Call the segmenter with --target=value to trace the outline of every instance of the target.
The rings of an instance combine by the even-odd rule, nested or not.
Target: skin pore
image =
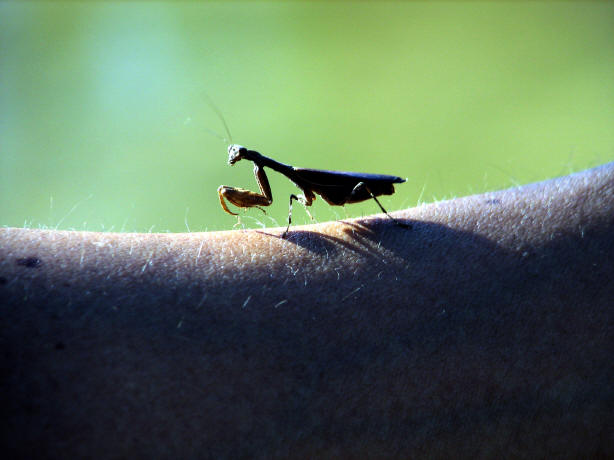
[[[412,229],[401,228],[382,215],[292,228],[283,240],[283,228],[184,234],[125,234],[0,228],[0,304],[2,308],[2,404],[5,410],[2,444],[12,457],[332,458],[478,458],[482,457],[585,458],[613,456],[614,366],[614,162],[581,173],[512,189],[461,198],[390,213]]]

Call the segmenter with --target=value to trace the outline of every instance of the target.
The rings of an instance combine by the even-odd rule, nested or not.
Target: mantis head
[[[230,166],[239,161],[244,158],[247,151],[246,147],[236,144],[231,144],[228,148],[228,162]]]

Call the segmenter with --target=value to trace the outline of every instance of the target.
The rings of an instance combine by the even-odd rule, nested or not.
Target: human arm
[[[182,234],[123,234],[0,229],[0,303],[2,307],[3,405],[9,409],[3,444],[18,454],[49,452],[54,456],[293,457],[421,457],[529,456],[568,457],[614,453],[611,416],[614,400],[612,355],[614,315],[614,164],[534,185],[441,202],[393,214],[413,227],[405,230],[380,217],[292,227],[285,240],[278,229]]]

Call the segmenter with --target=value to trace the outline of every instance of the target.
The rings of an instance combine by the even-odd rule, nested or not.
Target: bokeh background
[[[215,189],[222,184],[257,190],[250,163],[227,166],[226,143],[210,134],[211,129],[224,136],[223,125],[207,101],[207,94],[223,112],[235,141],[295,166],[391,174],[409,178],[394,195],[381,200],[389,210],[546,179],[614,160],[614,2],[315,2],[225,2],[215,3],[177,2],[1,2],[0,7],[0,225],[103,231],[175,232],[231,229],[237,220],[221,211]],[[254,209],[243,214],[244,227],[283,225],[287,216],[287,196],[296,189],[281,175],[269,173],[275,199],[266,216]],[[311,210],[317,221],[378,213],[375,203],[332,208],[318,199]],[[295,223],[308,223],[306,212],[295,206]]]

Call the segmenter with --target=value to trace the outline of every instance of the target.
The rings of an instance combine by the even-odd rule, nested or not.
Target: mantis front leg
[[[225,212],[232,215],[239,215],[229,210],[225,202],[226,199],[235,206],[243,208],[257,207],[264,212],[261,206],[268,206],[272,203],[273,199],[269,181],[263,168],[256,164],[254,166],[254,174],[261,193],[257,193],[249,190],[223,185],[218,188],[218,193],[221,205]]]

